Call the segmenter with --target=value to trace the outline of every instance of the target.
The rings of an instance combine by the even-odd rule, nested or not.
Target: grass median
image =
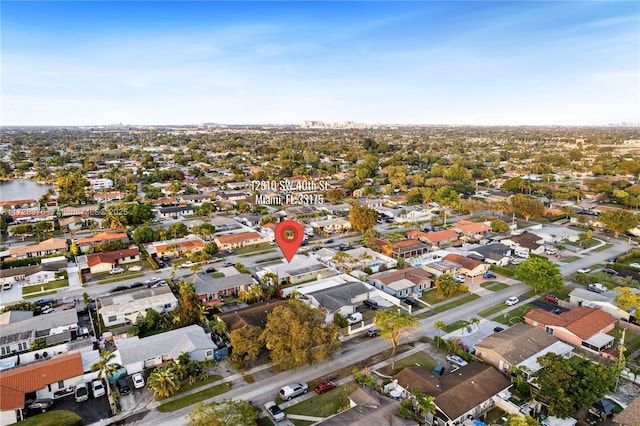
[[[477,294],[471,293],[445,304],[437,306],[431,309],[433,312],[440,313],[465,304],[480,298]]]
[[[218,385],[217,385],[192,394],[181,397],[166,403],[161,404],[156,408],[161,412],[170,412],[192,405],[205,400],[227,392],[231,389],[231,383],[223,383]]]

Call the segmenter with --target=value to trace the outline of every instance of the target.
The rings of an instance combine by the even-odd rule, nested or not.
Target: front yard
[[[62,280],[57,280],[42,284],[31,285],[22,287],[22,292],[23,296],[28,295],[35,293],[42,293],[47,291],[69,286],[68,279],[60,279]]]
[[[354,380],[323,394],[318,395],[290,407],[285,410],[288,414],[294,414],[305,415],[324,418],[337,413],[342,410],[349,407],[348,395],[352,393],[358,386]]]

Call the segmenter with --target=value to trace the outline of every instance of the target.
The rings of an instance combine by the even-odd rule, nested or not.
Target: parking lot
[[[96,398],[90,398],[89,400],[82,402],[76,402],[73,394],[62,398],[55,399],[51,410],[67,410],[72,411],[79,415],[85,424],[90,424],[98,422],[102,419],[105,419],[111,417],[111,411],[109,405],[108,399],[106,395]]]

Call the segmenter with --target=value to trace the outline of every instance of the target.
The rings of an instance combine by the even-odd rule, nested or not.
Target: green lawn
[[[464,320],[459,320],[455,322],[447,325],[442,329],[443,332],[448,333],[452,332],[460,328],[466,324],[468,324],[468,322]]]
[[[225,276],[224,273],[220,272],[216,272],[212,274],[212,278],[221,278]]]
[[[80,426],[84,424],[79,415],[71,411],[63,410],[55,410],[33,416],[19,423],[20,426]]]
[[[174,400],[160,405],[156,408],[161,412],[170,412],[195,404],[202,401],[224,393],[231,389],[231,384],[227,383],[223,383],[203,390]]]
[[[102,280],[99,281],[99,284],[107,284],[114,283],[130,279],[137,278],[141,278],[145,277],[145,273],[123,272],[125,273],[118,274],[116,277]]]
[[[491,317],[493,315],[501,311],[507,307],[504,303],[500,303],[495,305],[494,306],[479,312],[477,314],[485,318]]]
[[[483,288],[491,287],[493,285],[499,283],[496,281],[487,281],[479,285]]]
[[[640,349],[640,335],[634,334],[628,330],[625,334],[625,345],[627,349],[626,354],[631,354]],[[622,333],[622,328],[617,327],[607,334],[616,337],[616,346],[618,343]]]
[[[267,243],[261,243],[263,244],[251,245],[235,249],[234,250],[235,254],[240,255],[244,255],[252,253],[259,252],[264,250],[271,249],[273,250],[273,246]]]
[[[527,312],[533,308],[530,304],[526,304],[519,307],[509,312],[504,315],[496,316],[493,320],[509,326],[518,323],[522,321],[524,316]]]
[[[593,251],[596,252],[598,252],[606,250],[614,246],[612,243],[607,243],[602,246],[594,249]]]
[[[58,294],[56,290],[51,290],[53,291],[49,291],[42,293],[34,293],[23,295],[24,300],[25,299],[34,298],[38,298],[46,296]]]
[[[216,375],[212,375],[203,380],[199,380],[193,383],[193,386],[186,381],[182,382],[181,388],[177,391],[175,395],[186,392],[192,389],[216,382],[222,378],[222,376]]]
[[[476,294],[471,293],[453,301],[436,307],[432,309],[433,312],[440,313],[448,310],[462,305],[470,302],[481,297]]]
[[[431,371],[438,363],[437,361],[425,352],[418,352],[404,358],[400,359],[395,362],[395,372],[400,372],[403,368],[411,366],[419,365]]]
[[[488,286],[482,286],[488,290],[495,292],[502,290],[509,287],[509,285],[505,283],[499,283],[494,282],[492,285]]]
[[[562,259],[561,258],[561,262],[566,263],[570,263],[578,260],[581,258],[578,256],[568,256],[570,257],[566,257]]]
[[[423,292],[421,299],[422,300],[430,305],[433,305],[450,299],[457,296],[464,294],[465,293],[457,292],[451,297],[443,297],[438,294],[436,288]]]
[[[29,294],[40,292],[43,290],[51,290],[68,286],[69,284],[67,279],[58,280],[49,282],[44,284],[26,286],[22,288],[22,292],[23,296]]]
[[[302,402],[287,408],[285,412],[292,414],[308,415],[318,417],[327,417],[338,412],[349,405],[348,396],[359,386],[353,381],[340,386],[335,389],[323,394],[315,396]]]

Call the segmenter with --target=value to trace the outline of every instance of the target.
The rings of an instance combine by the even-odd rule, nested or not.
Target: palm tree
[[[104,350],[100,350],[100,360],[91,366],[91,372],[99,371],[98,376],[99,379],[105,378],[107,386],[107,393],[111,408],[113,414],[115,411],[115,404],[113,400],[111,395],[111,391],[109,381],[109,376],[116,372],[121,366],[113,362],[116,356],[113,352]]]
[[[147,381],[147,388],[151,389],[156,397],[166,398],[172,395],[180,389],[180,382],[175,371],[172,367],[167,366],[159,368],[152,372]]]
[[[436,321],[435,321],[433,325],[434,329],[438,330],[438,335],[437,346],[439,346],[440,336],[441,338],[441,333],[442,329],[446,326],[446,323],[440,320]]]
[[[414,402],[415,411],[420,417],[425,418],[429,414],[435,414],[436,412],[435,397],[428,395],[426,395],[422,392],[416,387],[414,387],[411,392],[411,395]]]
[[[471,325],[477,327],[475,328],[479,328],[479,326],[480,320],[478,318],[474,317],[472,317],[469,322],[470,322]]]

